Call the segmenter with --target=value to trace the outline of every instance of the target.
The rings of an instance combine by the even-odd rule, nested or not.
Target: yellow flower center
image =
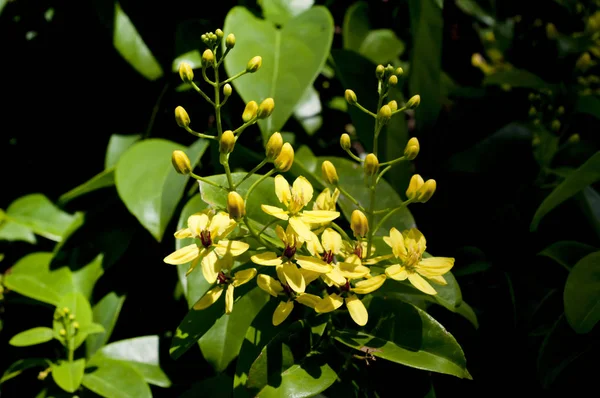
[[[410,250],[409,250],[406,258],[403,264],[407,271],[414,271],[414,270],[416,266],[421,260],[421,255],[418,251]]]
[[[289,206],[288,205],[288,210],[291,214],[295,214],[302,210],[304,206],[302,195],[298,194],[299,193],[293,192],[291,200]]]

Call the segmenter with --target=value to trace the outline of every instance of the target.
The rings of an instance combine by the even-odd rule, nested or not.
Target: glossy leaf
[[[110,292],[94,305],[92,310],[93,314],[93,321],[103,326],[105,330],[105,333],[95,334],[90,334],[86,340],[86,349],[87,357],[89,358],[107,342],[111,335],[118,318],[120,311],[125,300],[125,295],[120,296],[114,292]]]
[[[546,214],[566,200],[570,198],[587,186],[600,180],[600,152],[597,152],[591,157],[581,166],[576,170],[569,174],[560,185],[555,188],[544,200],[537,209],[530,226],[530,230],[534,231],[537,230],[538,225],[541,220]]]
[[[564,302],[566,319],[574,330],[578,333],[589,333],[600,319],[600,250],[586,256],[577,262],[569,274],[565,287],[564,294]]]
[[[538,254],[539,255],[548,257],[555,261],[559,264],[568,269],[572,268],[578,261],[587,255],[597,250],[597,249],[592,246],[582,243],[574,241],[558,241],[547,247]]]
[[[10,339],[9,344],[18,347],[22,347],[40,344],[47,342],[53,339],[53,329],[46,327],[37,327],[22,332],[14,336]]]
[[[361,45],[369,33],[370,25],[368,15],[368,4],[364,1],[359,1],[352,4],[346,11],[342,28],[343,44],[344,49],[359,52],[361,47]]]
[[[386,64],[394,61],[405,51],[405,45],[396,35],[391,29],[378,29],[370,31],[364,39],[360,46],[359,53],[371,61],[376,64]]]
[[[36,243],[36,239],[35,235],[32,230],[25,226],[9,221],[5,221],[0,224],[0,240],[13,241],[23,241],[34,244]]]
[[[177,174],[171,163],[171,155],[174,150],[184,150],[181,146],[173,142],[161,139],[150,139],[135,144],[124,153],[117,163],[115,176],[117,189],[119,195],[129,210],[150,233],[154,236],[157,241],[161,241],[165,230],[182,195],[189,177]],[[200,139],[186,150],[192,164],[196,164],[208,146],[208,141]]]
[[[259,54],[262,58],[262,67],[251,76],[245,76],[232,82],[245,103],[253,100],[260,102],[268,97],[275,98],[275,110],[270,117],[259,122],[264,141],[275,131],[280,131],[307,89],[315,80],[322,69],[329,54],[333,38],[334,25],[332,16],[324,6],[313,7],[306,11],[287,21],[281,29],[277,29],[271,22],[257,18],[244,7],[238,6],[230,10],[225,20],[224,31],[236,33],[236,49],[229,54],[225,61],[225,68],[229,76],[236,74],[244,69],[251,58]]]
[[[149,80],[155,80],[163,76],[162,68],[139,34],[128,16],[122,9],[119,2],[115,2],[115,7],[113,40],[113,44],[115,48],[128,63],[139,73]]]
[[[70,314],[74,315],[74,320],[78,322],[80,326],[79,332],[74,336],[70,345],[73,349],[77,349],[85,340],[88,334],[85,330],[87,328],[92,324],[92,319],[93,315],[90,303],[88,301],[81,293],[75,292],[66,294],[62,297],[56,309],[68,308]],[[55,319],[53,322],[53,329],[56,338],[60,338],[60,331],[64,326],[59,320]]]
[[[277,25],[284,25],[291,19],[312,7],[314,3],[314,0],[260,0],[259,4],[262,7],[264,18],[270,21]]]
[[[549,88],[552,86],[539,77],[525,70],[511,69],[512,70],[499,71],[486,77],[483,82],[484,85],[508,85],[512,87],[516,87],[536,89]]]
[[[152,394],[150,388],[142,375],[132,366],[126,362],[103,357],[101,356],[95,356],[87,365],[82,382],[83,386],[95,393],[104,397],[119,398],[152,398]]]
[[[76,270],[72,271],[73,284],[77,291],[81,292],[87,299],[92,296],[93,289],[97,281],[104,274],[103,265],[103,254],[100,254],[88,264]]]
[[[65,204],[72,200],[76,198],[97,190],[113,186],[115,184],[114,177],[114,167],[103,171],[98,174],[87,181],[65,193],[59,197],[59,203]]]
[[[114,134],[110,137],[105,157],[105,169],[109,169],[115,167],[120,157],[135,143],[141,139],[141,135],[137,134],[133,135],[124,135]]]
[[[61,362],[59,365],[53,365],[51,374],[54,380],[59,387],[68,392],[72,393],[76,391],[81,384],[84,375],[85,363],[85,359],[80,359],[72,362],[66,361]]]
[[[19,375],[23,372],[27,370],[32,368],[39,367],[47,368],[51,364],[49,360],[41,358],[29,358],[18,360],[10,365],[4,372],[4,373],[0,379],[0,384],[1,384]]]

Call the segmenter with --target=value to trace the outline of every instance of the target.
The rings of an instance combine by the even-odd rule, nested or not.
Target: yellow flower
[[[421,232],[415,228],[406,231],[402,234],[395,228],[391,228],[389,237],[384,237],[384,241],[392,248],[393,256],[400,260],[401,264],[395,264],[387,267],[385,271],[386,275],[391,278],[400,281],[408,279],[414,287],[427,294],[435,295],[437,292],[423,276],[441,285],[448,284],[442,275],[448,272],[454,265],[454,258],[438,257],[422,258],[426,248],[426,242],[425,238]]]
[[[266,274],[260,274],[257,279],[257,283],[260,288],[274,297],[280,297],[284,299],[278,305],[273,314],[272,321],[273,325],[276,326],[284,322],[294,308],[293,300],[314,309],[321,300],[318,296],[306,293],[296,293],[293,291],[286,285]]]
[[[302,211],[305,206],[310,202],[313,196],[313,188],[306,178],[301,176],[296,179],[291,187],[282,175],[275,176],[275,192],[280,202],[284,204],[285,209],[267,205],[261,205],[262,210],[266,213],[280,219],[289,221],[289,225],[293,228],[295,232],[302,240],[307,241],[312,239],[312,235],[310,229],[310,224],[318,224],[331,221],[340,216],[340,212],[322,210]]]
[[[191,215],[188,219],[188,227],[175,232],[176,239],[182,239],[191,237],[197,239],[196,243],[184,247],[171,254],[164,259],[165,263],[176,265],[192,262],[186,274],[189,275],[201,260],[203,276],[210,283],[214,284],[221,269],[230,269],[233,263],[233,257],[243,254],[250,246],[244,242],[224,239],[232,232],[237,223],[227,213],[221,212],[205,211]]]
[[[313,205],[313,210],[317,211],[320,210],[331,211],[335,211],[338,198],[339,198],[340,192],[337,188],[335,188],[333,194],[331,192],[329,188],[325,188],[317,197]]]
[[[194,304],[193,309],[196,310],[202,310],[207,308],[218,300],[226,287],[225,308],[225,313],[229,314],[233,311],[234,295],[234,288],[244,284],[250,281],[257,274],[257,270],[254,268],[249,268],[235,273],[233,278],[226,276],[223,272],[219,272],[217,279],[218,285],[209,290],[199,301]]]

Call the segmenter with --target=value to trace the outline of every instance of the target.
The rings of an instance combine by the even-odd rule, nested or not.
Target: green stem
[[[362,211],[364,211],[363,205],[362,207],[359,202],[343,188],[338,184],[337,186],[336,184],[336,188],[354,204]]]
[[[206,101],[213,106],[215,105],[214,103],[201,89],[192,81],[190,83],[195,90],[200,94],[201,94]]]
[[[392,166],[390,165],[389,165],[379,173],[376,180],[375,185],[377,185],[385,173],[390,170]]]
[[[381,228],[381,227],[384,223],[386,221],[393,215],[397,212],[405,208],[411,203],[414,201],[412,199],[408,199],[408,200],[404,202],[399,206],[393,209],[388,211],[381,219],[375,227],[370,233],[372,232],[374,233]]]
[[[246,193],[244,200],[247,202],[250,195],[255,188],[264,180],[269,177],[276,171],[275,169],[271,169],[270,171],[263,175],[256,181],[252,184]]]
[[[185,127],[184,127],[186,131],[193,135],[198,136],[196,137],[208,139],[217,140],[216,136],[208,135],[201,133],[197,132],[193,130],[188,126],[187,126]]]
[[[331,222],[331,226],[342,235],[343,238],[350,242],[352,242],[352,240],[348,235],[339,225],[334,222]]]
[[[209,79],[206,73],[207,66],[203,66],[202,69],[202,73],[204,80],[208,83],[213,86],[217,86],[219,85]],[[216,67],[215,70],[216,71],[217,71]]]
[[[371,184],[372,184],[369,188],[370,192],[369,201],[369,207],[367,213],[370,228],[367,235],[367,258],[370,257],[372,249],[371,247],[374,231],[374,216],[375,194],[375,186],[373,183],[373,178],[371,178]]]
[[[277,250],[277,248],[266,241],[260,238],[259,234],[254,231],[249,222],[247,215],[244,215],[244,221],[249,231],[255,239],[271,249],[272,250]],[[244,200],[247,203],[251,193],[260,183],[270,176],[277,170],[272,169],[262,176],[256,181],[252,184],[246,193]]]
[[[256,123],[257,123],[258,119],[254,119],[244,124],[233,131],[234,135],[238,136],[248,127]]]
[[[360,163],[362,163],[362,161],[359,157],[352,153],[350,149],[346,149],[346,151],[351,158]]]
[[[221,65],[225,58],[228,54],[231,49],[232,48],[227,48],[223,54],[221,58],[218,62],[216,66],[217,68]],[[223,83],[221,83],[221,85],[225,84],[225,82]]]
[[[258,232],[258,236],[262,235],[266,230],[269,227],[279,220],[280,219],[275,218],[268,223]]]
[[[214,90],[215,96],[215,116],[217,127],[218,139],[220,140],[223,133],[222,123],[221,116],[221,109],[222,105],[220,101],[219,71],[219,67],[215,66],[214,70],[215,78]],[[224,168],[227,178],[229,189],[231,191],[235,190],[235,185],[233,181],[232,175],[228,161],[230,156],[221,154],[220,161]],[[204,67],[203,72],[204,74]]]
[[[357,103],[354,104],[357,108],[365,113],[370,115],[371,116],[375,118],[377,117],[377,115],[371,111],[365,108],[357,102]]]
[[[242,180],[237,183],[234,188],[236,188],[240,186],[243,182],[249,178],[254,174],[268,162],[269,161],[265,158],[264,160],[260,162],[260,163],[244,176]]]
[[[400,108],[395,111],[392,112],[392,115],[394,115],[400,112],[402,112],[406,110],[407,110],[406,106],[404,106]]]
[[[380,167],[383,166],[389,166],[393,165],[402,161],[404,161],[409,160],[404,156],[401,157],[387,162],[380,163]]]
[[[224,190],[226,190],[228,189],[218,184],[203,177],[197,175],[192,172],[190,172],[190,176],[197,180]]]
[[[218,84],[221,86],[225,84],[229,83],[238,78],[246,74],[247,72],[246,70],[242,70],[244,71],[240,72],[233,76],[227,79],[220,83]]]

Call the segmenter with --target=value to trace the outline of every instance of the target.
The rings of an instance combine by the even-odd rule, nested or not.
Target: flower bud
[[[229,97],[232,93],[232,89],[231,85],[227,83],[223,87],[223,94],[225,98]]]
[[[243,199],[237,192],[233,191],[228,193],[227,200],[227,211],[232,219],[236,220],[245,216],[245,203]]]
[[[60,329],[59,334],[62,336],[66,336],[66,330],[64,329]]]
[[[416,197],[417,193],[422,186],[424,185],[424,181],[422,177],[418,174],[414,174],[411,178],[408,188],[406,192],[406,195],[408,199],[412,199]]]
[[[528,111],[529,116],[535,116],[537,112],[536,108],[533,105],[531,108],[530,106],[529,113]]]
[[[283,143],[283,138],[279,132],[274,132],[276,133],[272,134],[267,143],[265,152],[267,159],[272,160],[278,157],[282,149]]]
[[[414,95],[414,96],[410,98],[408,102],[406,103],[406,107],[409,109],[413,109],[418,107],[420,103],[420,95]]]
[[[565,109],[564,106],[560,106],[557,108],[557,112],[559,115],[563,115],[565,113]]]
[[[72,324],[75,329],[79,329],[80,325],[79,322],[75,321],[76,322],[72,322],[74,323]]]
[[[272,113],[274,109],[274,102],[273,98],[265,98],[267,99],[263,100],[258,108],[257,115],[258,119],[263,119],[269,117]]]
[[[322,162],[322,174],[325,181],[329,184],[333,185],[337,185],[339,179],[335,166],[329,161],[327,160]]]
[[[345,98],[347,102],[351,105],[355,105],[357,102],[357,97],[354,91],[349,89],[348,88],[345,92]]]
[[[258,105],[255,101],[251,101],[247,103],[247,104],[242,115],[242,118],[245,124],[251,121],[256,118],[258,109]]]
[[[188,114],[185,109],[181,106],[177,106],[175,110],[175,118],[178,125],[183,128],[188,127],[190,123],[190,118]]]
[[[63,307],[62,311],[63,311],[64,314],[68,314],[70,313],[70,309],[67,307]]]
[[[262,57],[258,56],[254,56],[248,63],[246,67],[246,72],[250,73],[254,73],[255,72],[261,67],[262,63]]]
[[[385,68],[385,76],[389,77],[390,76],[394,73],[395,70],[392,65],[388,64]]]
[[[558,36],[558,32],[555,25],[552,23],[548,23],[546,26],[546,34],[548,39],[553,40],[557,38]]]
[[[352,212],[350,225],[355,237],[360,238],[365,237],[369,230],[369,226],[368,221],[364,213],[357,209]]]
[[[551,126],[552,130],[555,131],[559,131],[561,126],[561,122],[558,120],[556,119],[552,121]]]
[[[202,55],[202,62],[203,66],[209,66],[213,64],[214,62],[214,54],[211,49],[206,49]]]
[[[232,33],[230,33],[226,38],[226,47],[230,49],[232,49],[235,45],[236,40],[235,39],[235,35]]]
[[[404,151],[404,155],[408,160],[412,160],[416,158],[420,150],[420,147],[418,139],[415,136],[408,141]]]
[[[394,73],[396,76],[400,76],[403,75],[404,72],[402,68],[400,67],[398,67],[394,72]]]
[[[392,112],[395,112],[398,108],[397,101],[393,100],[387,104],[390,108]]]
[[[194,80],[194,73],[192,68],[189,63],[183,62],[182,62],[179,67],[179,74],[182,81],[188,83]]]
[[[581,70],[584,71],[586,70],[591,66],[592,62],[590,54],[588,52],[584,52],[579,58],[576,63],[576,68]]]
[[[220,143],[220,153],[224,154],[228,154],[232,152],[234,148],[236,140],[235,136],[231,130],[225,130],[221,136]]]
[[[388,84],[391,86],[394,86],[398,84],[398,79],[396,75],[391,75],[388,80]]]
[[[572,143],[576,143],[580,142],[580,138],[579,134],[575,133],[568,138],[568,142]]]
[[[383,105],[380,109],[377,115],[377,119],[378,119],[380,123],[384,124],[384,125],[388,123],[391,118],[392,114],[392,112],[391,108],[387,105]]]
[[[340,140],[340,146],[345,150],[349,150],[351,147],[351,140],[349,135],[345,133],[341,135]]]
[[[383,77],[385,72],[385,67],[382,65],[378,65],[376,68],[376,76],[380,81]]]
[[[417,193],[417,201],[421,203],[426,203],[433,195],[436,189],[436,181],[433,179],[428,179],[419,190]]]
[[[71,321],[75,319],[75,315],[74,314],[70,314],[69,316],[69,320],[71,320]]]
[[[367,176],[373,176],[378,171],[379,167],[379,162],[377,157],[372,153],[371,153],[366,156],[364,163],[364,171]]]
[[[215,32],[216,35],[218,39],[222,39],[224,37],[224,33],[221,29],[217,29]]]
[[[280,153],[274,161],[274,165],[277,170],[281,172],[287,172],[291,167],[293,163],[294,159],[294,152],[293,148],[289,143],[285,143],[282,147]]]
[[[191,163],[187,155],[183,151],[179,150],[175,150],[172,154],[172,164],[177,173],[181,174],[186,175],[190,173],[192,169]]]

